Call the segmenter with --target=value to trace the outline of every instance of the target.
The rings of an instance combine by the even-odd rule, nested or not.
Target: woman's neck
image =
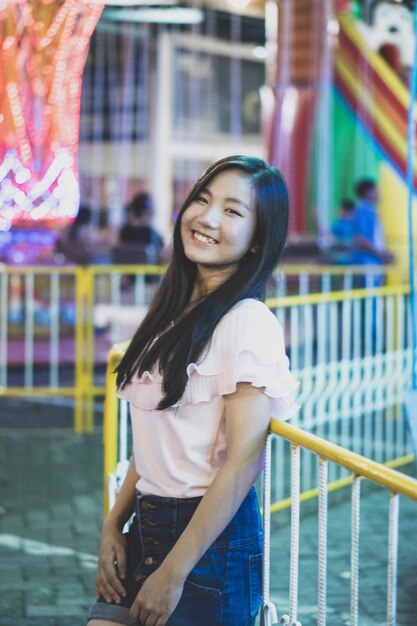
[[[220,267],[215,270],[205,271],[199,266],[195,282],[191,299],[191,303],[206,296],[217,288],[228,279],[234,268],[229,265],[225,267]]]

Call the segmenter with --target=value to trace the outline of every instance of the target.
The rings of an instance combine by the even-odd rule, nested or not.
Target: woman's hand
[[[184,581],[174,581],[172,577],[164,569],[163,565],[147,578],[136,597],[130,611],[130,617],[134,623],[140,622],[141,626],[164,626],[176,607],[181,597],[183,590]]]
[[[104,522],[99,555],[98,571],[96,579],[96,598],[103,597],[108,603],[113,602],[119,604],[126,593],[120,579],[124,579],[126,575],[126,540],[119,528],[114,522],[109,519]]]

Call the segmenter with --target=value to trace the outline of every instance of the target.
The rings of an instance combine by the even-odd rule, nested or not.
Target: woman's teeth
[[[205,243],[214,244],[218,243],[215,240],[196,231],[195,232],[194,230],[193,235],[196,240]]]

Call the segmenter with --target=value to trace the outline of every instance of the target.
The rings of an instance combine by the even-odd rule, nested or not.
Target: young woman
[[[260,513],[253,484],[260,472],[270,416],[285,420],[295,412],[291,394],[297,385],[289,372],[282,331],[276,318],[261,301],[267,280],[276,266],[284,248],[288,219],[287,188],[279,171],[257,158],[233,155],[214,163],[199,179],[181,209],[174,231],[172,261],[148,312],[117,369],[118,396],[130,402],[134,448],[129,470],[115,505],[104,523],[96,585],[97,600],[90,615],[89,626],[139,625],[144,626],[251,626],[260,608],[262,543]],[[127,536],[120,531],[134,511],[135,517]]]

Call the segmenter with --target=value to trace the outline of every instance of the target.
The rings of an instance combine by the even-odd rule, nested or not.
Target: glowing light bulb
[[[65,193],[64,189],[60,186],[57,186],[53,191],[53,193],[54,197],[58,199],[58,200],[63,198],[65,194]]]
[[[14,193],[14,197],[13,198],[16,204],[22,204],[25,200],[26,197],[24,192],[22,190],[18,190]]]
[[[30,174],[28,170],[24,168],[20,168],[15,174],[15,179],[18,184],[22,184],[26,182],[27,182],[30,177]]]
[[[5,232],[6,232],[10,231],[12,224],[10,220],[3,218],[5,217],[0,217],[0,231]]]
[[[6,50],[13,46],[13,43],[14,45],[16,39],[15,36],[7,36],[3,42],[2,46],[4,50]]]

